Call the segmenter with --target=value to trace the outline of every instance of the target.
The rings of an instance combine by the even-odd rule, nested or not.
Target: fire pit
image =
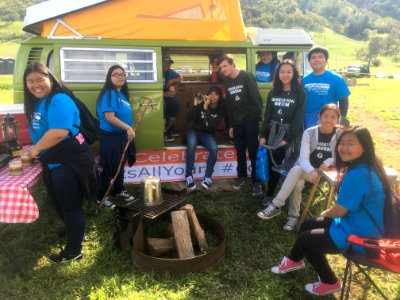
[[[169,272],[173,274],[182,274],[188,272],[199,272],[204,270],[221,262],[224,258],[226,243],[225,232],[222,226],[214,220],[206,216],[198,214],[197,217],[204,230],[207,231],[216,237],[218,241],[217,245],[209,252],[188,259],[166,258],[160,258],[152,256],[145,252],[144,247],[144,237],[143,226],[139,225],[135,234],[132,239],[131,258],[134,264],[143,270],[148,271],[156,271]]]
[[[134,264],[144,271],[154,271],[169,272],[173,274],[182,274],[188,272],[199,272],[219,263],[223,260],[225,252],[225,232],[222,226],[217,222],[209,217],[199,214],[197,216],[198,222],[205,232],[212,237],[214,243],[212,247],[207,251],[190,258],[162,258],[150,255],[145,244],[145,237],[148,231],[161,220],[165,218],[170,211],[179,209],[184,204],[185,198],[185,194],[169,190],[163,190],[163,203],[152,206],[146,206],[140,199],[132,203],[117,207],[117,221],[119,229],[119,246],[123,249],[129,250]]]
[[[139,222],[142,222],[146,225],[154,222],[161,216],[167,212],[183,204],[185,200],[185,193],[167,189],[162,189],[164,201],[160,204],[155,206],[146,206],[141,199],[122,205],[118,205],[116,209],[117,217],[118,236],[119,246],[121,249],[128,250],[131,246],[130,240],[137,228]]]

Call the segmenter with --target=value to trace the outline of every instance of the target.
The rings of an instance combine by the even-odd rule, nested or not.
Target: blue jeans
[[[197,145],[201,145],[205,147],[209,152],[205,173],[205,177],[211,178],[217,158],[218,153],[218,149],[216,141],[214,135],[209,133],[206,133],[190,129],[187,133],[186,139],[187,139],[186,165],[186,176],[192,176],[193,169],[195,157],[195,151]]]
[[[76,255],[80,253],[82,249],[82,244],[85,232],[86,224],[86,216],[83,207],[83,194],[77,176],[71,167],[64,165],[60,165],[62,166],[52,169],[50,174],[52,191],[55,197],[62,216],[61,216],[65,225],[67,243],[65,249],[67,255]]]
[[[247,173],[246,150],[247,149],[251,163],[251,175],[253,183],[257,182],[256,177],[256,159],[259,145],[258,138],[259,133],[258,122],[252,120],[248,120],[243,124],[237,126],[233,126],[234,144],[236,149],[237,157],[237,164],[238,162],[237,171],[238,177],[247,178]]]

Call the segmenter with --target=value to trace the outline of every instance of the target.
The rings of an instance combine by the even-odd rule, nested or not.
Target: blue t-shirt
[[[337,105],[339,100],[345,97],[350,95],[350,91],[346,83],[342,77],[338,74],[327,69],[323,74],[319,75],[314,75],[314,73],[310,73],[303,78],[302,82],[307,95],[306,113],[318,114],[321,108],[326,104],[333,103]]]
[[[28,128],[33,143],[36,144],[44,135],[48,131],[52,129],[65,129],[72,133],[64,138],[67,139],[78,134],[81,121],[80,120],[79,111],[74,102],[69,96],[63,93],[55,94],[46,109],[47,96],[46,98],[35,101],[34,106],[34,111],[32,119],[32,127]],[[52,169],[61,165],[60,164],[48,164],[48,168]],[[41,154],[45,152],[45,149]]]
[[[167,83],[168,80],[178,78],[182,76],[177,72],[171,69],[168,69],[170,70],[164,72],[163,75],[163,90],[166,91],[167,85],[166,87]]]
[[[100,129],[105,131],[117,133],[121,133],[126,131],[111,124],[106,120],[105,115],[106,112],[114,112],[116,117],[123,122],[131,126],[133,125],[132,116],[132,109],[131,105],[123,93],[111,89],[111,98],[110,95],[110,91],[106,91],[103,95],[97,108],[97,114],[99,118],[100,122]]]
[[[52,129],[64,129],[69,130],[72,136],[76,135],[79,131],[80,122],[79,111],[74,102],[69,96],[63,93],[57,93],[52,98],[47,108],[45,107],[47,98],[35,101],[34,107],[34,111],[32,119],[32,127],[29,127],[29,132],[33,142],[35,144],[41,139],[46,132]],[[66,138],[70,137],[68,134]]]
[[[271,63],[265,64],[260,64],[260,63],[256,65],[256,81],[259,82],[272,82],[273,80],[273,78],[271,76]],[[275,67],[274,74],[276,74],[277,69],[279,65],[279,63],[275,63]]]
[[[346,208],[349,212],[343,217],[339,218],[335,218],[329,230],[330,235],[336,246],[341,250],[348,249],[349,245],[346,241],[349,235],[354,234],[361,237],[376,238],[382,237],[380,231],[384,233],[384,227],[383,216],[385,199],[383,186],[381,181],[376,172],[370,169],[364,164],[360,164],[347,172],[339,189],[338,198],[336,202]],[[362,247],[354,247],[355,251],[363,253]],[[369,217],[368,212],[374,220]],[[376,225],[380,226],[379,230]]]

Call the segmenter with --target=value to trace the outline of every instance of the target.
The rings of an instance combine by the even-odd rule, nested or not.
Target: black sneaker
[[[233,189],[238,190],[240,190],[246,183],[246,178],[244,177],[238,177],[240,178],[236,178],[233,184]]]
[[[263,192],[262,187],[260,182],[254,182],[253,185],[252,192],[253,196],[258,196],[262,195]]]
[[[77,261],[81,260],[83,256],[82,252],[81,252],[78,254],[74,255],[70,255],[65,252],[65,250],[62,250],[61,252],[57,254],[53,254],[49,256],[49,258],[52,262],[57,263],[68,263],[73,261]]]
[[[274,217],[279,215],[281,213],[281,209],[277,207],[272,203],[270,203],[265,209],[259,212],[258,212],[257,216],[262,219],[270,219]]]
[[[166,133],[165,133],[164,137],[164,141],[167,142],[172,142],[176,140],[171,136],[172,135],[168,132]]]
[[[192,176],[187,176],[186,179],[186,187],[188,190],[192,190],[196,189],[197,186],[196,185],[194,180]]]
[[[178,137],[179,135],[179,133],[173,130],[171,130],[170,133],[171,137]]]
[[[204,178],[201,184],[204,189],[208,190],[210,187],[212,183],[212,179],[208,177],[204,177]]]
[[[262,207],[266,208],[268,206],[271,204],[274,197],[270,196],[264,195],[261,200],[261,203]]]

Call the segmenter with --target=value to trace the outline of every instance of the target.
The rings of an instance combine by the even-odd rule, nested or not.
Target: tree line
[[[331,29],[335,32],[346,36],[352,39],[368,41],[367,46],[356,50],[355,57],[369,64],[379,65],[378,55],[382,55],[391,58],[395,61],[399,60],[400,46],[400,8],[398,1],[388,0],[334,0],[296,0],[240,0],[243,17],[246,26],[250,26],[266,28],[303,28],[306,30],[320,32],[326,27]]]

